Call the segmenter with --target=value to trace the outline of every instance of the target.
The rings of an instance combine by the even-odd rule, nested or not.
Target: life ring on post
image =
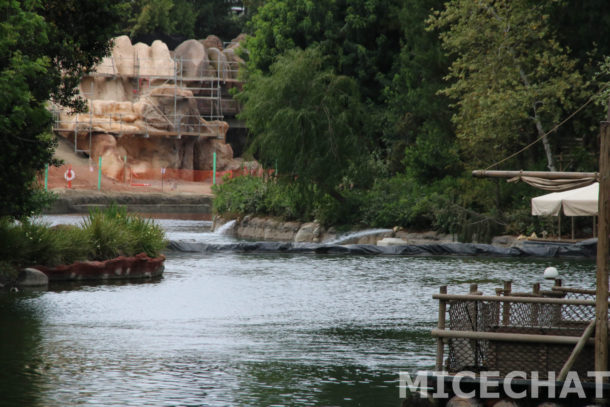
[[[71,182],[75,177],[75,172],[71,169],[73,168],[69,167],[64,174],[64,177],[66,181]]]

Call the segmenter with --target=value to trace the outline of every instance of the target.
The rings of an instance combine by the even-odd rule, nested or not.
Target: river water
[[[435,344],[428,332],[436,325],[437,303],[431,298],[441,284],[449,285],[449,293],[465,293],[470,283],[478,283],[481,290],[489,294],[505,280],[512,278],[514,290],[529,290],[533,282],[542,282],[542,270],[551,264],[558,268],[566,285],[593,286],[595,265],[590,261],[473,258],[467,257],[376,257],[323,255],[195,254],[168,253],[164,277],[155,281],[113,284],[53,285],[46,291],[12,293],[0,292],[0,406],[398,406],[398,372],[432,368]],[[160,220],[170,239],[209,242],[230,242],[231,238],[210,233],[208,221]],[[45,217],[49,223],[76,223],[79,217]]]

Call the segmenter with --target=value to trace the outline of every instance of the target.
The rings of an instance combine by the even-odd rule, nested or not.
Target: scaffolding
[[[85,75],[81,84],[81,95],[90,101],[89,112],[76,115],[74,120],[62,121],[63,106],[53,106],[52,111],[54,121],[53,130],[58,133],[72,133],[74,138],[74,152],[91,154],[91,141],[93,134],[106,133],[121,137],[126,134],[147,137],[155,136],[180,138],[184,136],[195,137],[218,138],[220,122],[225,118],[223,106],[232,117],[238,112],[238,105],[232,98],[228,89],[241,86],[241,82],[236,78],[239,65],[237,61],[222,60],[218,55],[215,63],[180,58],[162,59],[141,58],[137,56],[130,58],[107,57],[91,72]],[[162,111],[154,104],[149,104],[162,120],[154,125],[146,122],[140,123],[137,128],[120,114],[108,113],[101,115],[93,115],[93,100],[108,100],[99,96],[96,87],[96,78],[105,78],[109,80],[126,80],[132,88],[124,89],[126,94],[133,93],[129,101],[133,102],[145,98],[156,98],[171,99],[165,102],[165,106],[174,106],[168,111]],[[195,100],[198,115],[187,115],[179,113],[178,104],[184,99]],[[79,146],[78,135],[84,135],[89,141]],[[154,92],[162,88],[173,88],[173,92]],[[189,67],[197,66],[196,73],[189,72]],[[84,89],[86,81],[90,83],[88,89]],[[189,91],[192,95],[186,96],[184,91]]]

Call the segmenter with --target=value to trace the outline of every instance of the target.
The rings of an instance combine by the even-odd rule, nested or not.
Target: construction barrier
[[[103,174],[100,165],[104,164],[100,162],[87,165],[76,165],[67,163],[59,167],[48,166],[40,175],[39,180],[40,186],[49,190],[58,189],[93,190],[112,191],[139,192],[194,193],[210,194],[213,183],[221,184],[226,180],[245,175],[260,177],[273,175],[274,170],[252,169],[245,168],[236,170],[224,171],[204,170],[191,170],[168,168],[148,168],[144,169],[127,166],[119,171],[114,173],[112,177]],[[66,179],[66,172],[70,175]]]

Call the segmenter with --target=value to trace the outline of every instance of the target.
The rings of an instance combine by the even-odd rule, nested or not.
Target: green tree
[[[264,164],[271,168],[277,161],[278,170],[288,181],[310,185],[340,201],[344,200],[340,187],[350,169],[366,149],[366,141],[361,134],[365,110],[361,101],[356,81],[348,77],[336,74],[318,48],[311,47],[306,50],[292,50],[279,57],[270,68],[270,74],[255,73],[249,79],[239,97],[244,106],[240,117],[245,119],[249,129],[255,135],[252,146]]]
[[[405,169],[421,183],[460,173],[461,167],[459,154],[451,121],[452,114],[447,96],[438,95],[438,91],[446,86],[444,79],[448,72],[449,60],[442,49],[437,33],[427,31],[425,22],[429,15],[431,7],[442,7],[443,0],[432,1],[426,0],[405,0],[398,16],[402,30],[400,52],[395,61],[395,72],[390,84],[385,88],[387,124],[384,130],[388,145],[391,150],[390,163],[392,172],[399,172]]]
[[[357,81],[364,99],[369,101],[370,108],[383,101],[383,90],[391,80],[395,59],[400,49],[401,30],[398,15],[400,1],[396,0],[273,0],[265,3],[253,17],[249,27],[250,35],[245,46],[249,52],[249,67],[251,71],[259,70],[265,73],[280,55],[295,48],[304,49],[315,44],[327,58],[327,63],[334,68],[337,74],[351,77]]]
[[[237,36],[241,31],[244,23],[243,19],[230,13],[232,3],[224,0],[137,0],[131,3],[126,31],[134,38],[148,37],[160,37],[175,36],[185,38],[203,38],[211,34],[217,35],[225,40],[229,40]]]
[[[130,30],[130,35],[135,36],[142,34],[161,33],[170,34],[174,34],[177,21],[172,18],[171,13],[174,8],[174,0],[141,0],[133,3],[134,7],[134,15],[132,19],[132,26]],[[180,27],[184,27],[185,31],[192,33],[193,21],[187,21],[191,23],[185,26],[181,24]],[[180,9],[179,14],[184,12]],[[189,15],[188,11],[184,14]]]
[[[456,113],[453,118],[459,138],[472,163],[476,165],[491,164],[537,138],[542,139],[548,169],[555,170],[552,147],[548,138],[544,135],[562,116],[565,111],[574,108],[576,101],[582,98],[583,81],[575,62],[557,40],[545,6],[531,0],[485,0],[474,2],[467,0],[453,0],[446,3],[444,10],[437,12],[429,21],[431,28],[441,30],[440,37],[446,50],[455,57],[447,77],[452,83],[443,93],[456,101]]]
[[[40,208],[44,198],[35,187],[35,175],[47,164],[52,163],[54,139],[50,132],[51,116],[46,107],[49,98],[66,106],[82,107],[82,103],[75,96],[75,86],[83,72],[96,63],[109,49],[108,39],[112,36],[114,21],[118,21],[118,1],[93,0],[35,1],[20,2],[0,0],[0,5],[3,11],[0,18],[0,132],[4,148],[0,152],[0,165],[3,170],[0,176],[3,198],[0,204],[0,216],[20,217],[29,215]]]

